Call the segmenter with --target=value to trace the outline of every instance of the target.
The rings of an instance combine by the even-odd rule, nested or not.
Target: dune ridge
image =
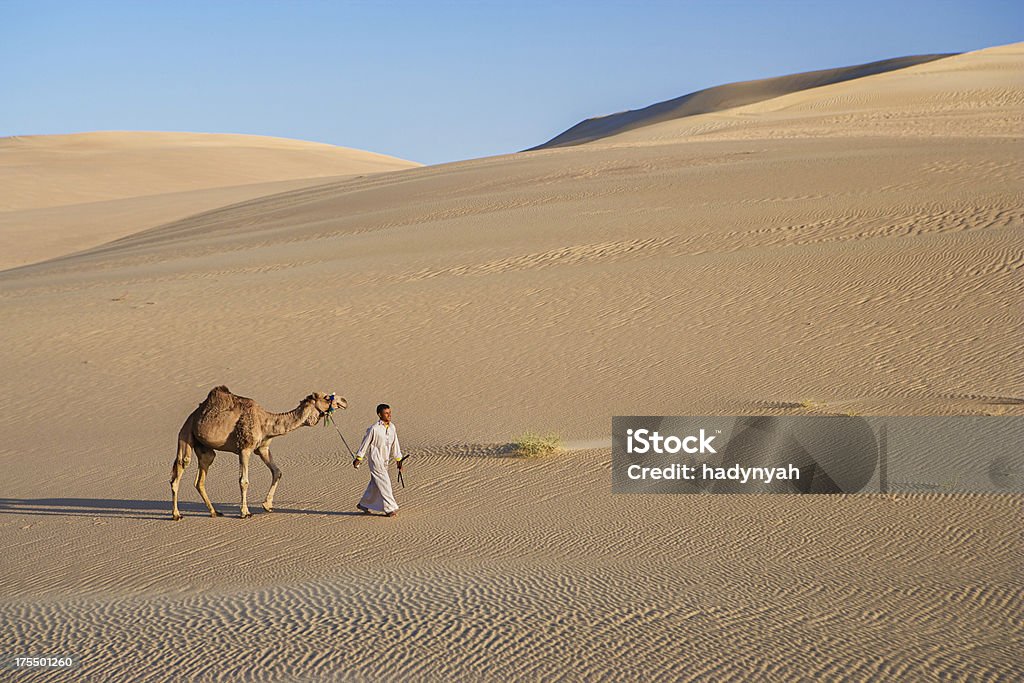
[[[637,109],[591,118],[580,122],[546,142],[525,151],[530,151],[582,144],[631,130],[670,120],[734,108],[796,92],[838,83],[926,63],[952,56],[953,52],[886,59],[854,66],[820,70],[770,78],[728,84],[709,88]]]
[[[1014,43],[946,57],[888,72],[784,94],[734,108],[650,124],[593,141],[587,145],[658,145],[673,141],[705,139],[718,140],[853,138],[942,138],[954,145],[957,138],[975,139],[985,137],[1015,140],[1023,122],[1019,114],[1024,98],[1014,76],[1024,56],[1024,43]]]
[[[8,268],[60,256],[212,208],[299,187],[308,187],[337,178],[413,168],[418,164],[383,155],[319,143],[251,135],[121,131],[0,138],[0,235],[9,246],[0,257],[0,268]]]

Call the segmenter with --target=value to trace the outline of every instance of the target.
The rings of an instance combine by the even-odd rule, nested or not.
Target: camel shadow
[[[10,514],[79,517],[104,517],[125,519],[158,520],[170,520],[170,501],[160,500],[132,500],[76,498],[50,498],[28,499],[0,498],[0,514]],[[335,516],[362,516],[362,512],[289,508],[274,507],[274,513],[266,513],[258,504],[250,510],[254,516],[288,514]],[[184,516],[209,517],[206,507],[202,503],[181,501],[178,508]],[[239,504],[214,504],[225,518],[238,517],[240,509]]]

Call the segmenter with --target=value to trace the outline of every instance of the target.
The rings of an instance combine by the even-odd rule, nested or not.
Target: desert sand
[[[203,211],[267,195],[312,186],[332,179],[414,167],[420,164],[364,151],[290,139],[248,135],[116,131],[46,136],[20,136],[0,139],[0,235],[6,248],[0,256],[0,270],[71,253]]]
[[[1,513],[0,652],[76,656],[83,662],[74,672],[17,674],[27,680],[637,680],[1020,679],[1024,613],[1021,495],[613,496],[610,491],[610,416],[633,414],[1024,414],[1024,353],[1021,349],[1024,249],[1024,43],[948,57],[681,118],[658,120],[574,145],[427,167],[363,170],[255,198],[241,197],[98,244],[92,227],[60,223],[80,245],[63,253],[28,232],[16,247],[50,259],[0,272],[4,390],[0,398]],[[238,520],[237,457],[219,454],[206,488],[226,517],[210,519],[185,473],[181,522],[171,522],[168,482],[178,427],[212,387],[222,383],[272,410],[290,410],[311,390],[339,391],[351,404],[337,421],[351,444],[372,421],[375,403],[390,402],[409,462],[398,518],[362,517],[353,508],[366,482],[331,428],[304,428],[273,443],[283,474],[273,514],[258,508],[271,476],[257,460],[251,468],[253,519]],[[11,211],[77,209],[104,186],[41,189],[26,180],[34,204]],[[539,460],[509,457],[504,445],[526,431],[560,433],[569,449]],[[158,194],[158,181],[141,180],[111,202]],[[252,176],[235,185],[292,181]]]

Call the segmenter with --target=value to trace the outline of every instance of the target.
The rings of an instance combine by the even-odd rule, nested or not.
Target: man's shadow
[[[10,514],[79,517],[105,517],[125,519],[166,520],[171,521],[171,504],[169,500],[138,500],[71,498],[48,498],[30,499],[0,498],[0,514]],[[274,513],[267,513],[257,504],[252,510],[254,516],[288,514],[334,516],[362,516],[362,512],[289,508],[275,507]],[[184,516],[210,517],[203,503],[179,501],[179,509]],[[239,517],[240,505],[216,504],[216,508],[226,518]]]

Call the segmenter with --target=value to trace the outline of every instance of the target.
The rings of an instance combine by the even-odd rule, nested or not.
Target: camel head
[[[333,392],[329,393],[315,392],[304,399],[303,403],[310,407],[309,414],[306,420],[306,424],[310,426],[316,425],[325,415],[329,415],[339,409],[346,409],[348,404],[345,398],[338,396]]]

